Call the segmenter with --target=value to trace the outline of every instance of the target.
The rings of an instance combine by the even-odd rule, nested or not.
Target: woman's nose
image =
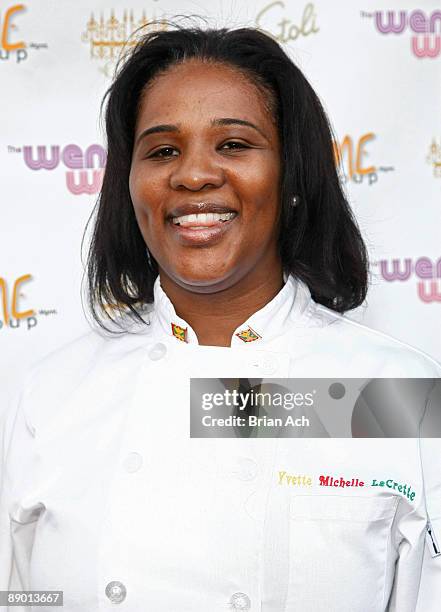
[[[220,165],[216,163],[211,154],[199,149],[193,153],[182,153],[179,159],[178,163],[174,164],[173,172],[170,177],[170,186],[174,189],[185,188],[191,190],[197,191],[208,185],[215,187],[221,187],[224,181],[224,173]]]

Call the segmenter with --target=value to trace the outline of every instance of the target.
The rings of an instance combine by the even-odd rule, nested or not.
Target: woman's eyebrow
[[[246,120],[235,118],[220,118],[216,119],[212,119],[210,123],[212,126],[241,125],[251,127],[261,134],[265,138],[267,138],[263,131],[257,126],[251,122]],[[171,132],[179,133],[181,128],[177,125],[169,124],[160,124],[146,129],[137,137],[136,145],[144,138],[149,135],[156,133]]]
[[[262,136],[266,138],[266,136],[262,130],[257,126],[251,122],[246,120],[235,118],[222,118],[218,119],[211,120],[211,125],[242,125],[250,127],[254,129],[262,135]]]

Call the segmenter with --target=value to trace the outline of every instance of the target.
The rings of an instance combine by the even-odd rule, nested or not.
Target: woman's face
[[[279,140],[276,126],[265,96],[253,83],[232,67],[193,60],[174,66],[151,82],[142,100],[137,121],[129,184],[131,196],[140,230],[149,249],[158,264],[160,272],[182,287],[199,292],[212,292],[228,288],[258,270],[260,275],[273,274],[281,267],[277,251],[280,168]]]

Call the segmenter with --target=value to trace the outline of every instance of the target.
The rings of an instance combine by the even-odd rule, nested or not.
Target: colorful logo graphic
[[[418,279],[417,284],[417,292],[419,299],[425,303],[437,302],[441,302],[441,256],[436,263],[427,257],[421,257],[413,261],[411,258],[386,260],[381,260],[376,263],[382,278],[389,283],[394,281],[405,282],[413,277]]]
[[[47,43],[38,43],[32,42],[28,44],[21,40],[16,32],[18,28],[15,22],[17,14],[25,10],[26,6],[23,4],[17,4],[8,7],[4,13],[0,12],[0,31],[1,35],[0,42],[0,60],[9,60],[15,58],[16,63],[20,63],[28,58],[28,49],[36,49],[47,48]]]
[[[410,48],[414,56],[418,58],[435,58],[439,56],[441,52],[441,10],[434,10],[430,15],[421,9],[417,9],[412,11],[401,10],[375,11],[373,12],[361,11],[361,17],[373,19],[376,30],[381,34],[385,35],[392,34],[399,35],[405,33],[411,33],[411,41]]]
[[[105,149],[97,144],[93,144],[83,151],[77,144],[70,144],[62,148],[57,145],[46,146],[46,145],[16,147],[8,146],[8,152],[13,153],[22,153],[25,164],[30,169],[36,171],[42,170],[51,171],[59,167],[60,163],[66,168],[65,176],[67,189],[74,195],[89,194],[97,194],[101,189],[107,155]]]
[[[296,23],[290,18],[286,16],[286,6],[284,2],[280,0],[275,0],[262,8],[256,16],[255,21],[257,28],[265,32],[281,43],[286,43],[297,40],[301,36],[305,37],[319,32],[316,22],[317,17],[314,6],[311,2],[305,6],[300,21]]]
[[[378,182],[379,174],[393,171],[395,167],[389,166],[377,166],[372,164],[368,165],[364,158],[370,157],[367,148],[367,143],[377,136],[372,132],[368,132],[357,139],[353,139],[350,135],[345,135],[343,139],[340,143],[334,141],[334,152],[337,166],[339,167],[344,182],[350,181],[357,184],[366,183],[370,186]]]
[[[433,175],[437,178],[441,178],[441,139],[439,145],[434,138],[431,145],[430,144],[429,152],[426,158],[427,163],[433,166]]]
[[[106,76],[110,77],[114,65],[123,49],[133,47],[146,31],[167,30],[167,25],[164,19],[158,19],[154,13],[149,20],[144,10],[140,19],[134,17],[133,11],[124,10],[121,20],[116,17],[113,9],[109,18],[105,19],[102,13],[97,20],[92,13],[85,30],[81,36],[81,40],[89,45],[91,59],[101,61],[100,69]]]
[[[38,311],[33,308],[22,309],[22,303],[28,301],[28,297],[24,291],[23,285],[32,280],[31,274],[25,274],[13,280],[12,287],[12,293],[8,288],[12,282],[7,283],[6,278],[0,277],[0,291],[1,295],[0,312],[0,330],[4,328],[17,329],[25,325],[28,331],[34,328],[38,322],[38,316],[47,316],[57,314],[56,309],[39,309]]]
[[[247,328],[242,330],[235,334],[238,337],[245,342],[251,342],[257,340],[261,338],[261,336],[250,327]]]
[[[174,337],[183,342],[187,342],[187,328],[184,328],[176,324],[172,323],[171,322],[172,333]]]

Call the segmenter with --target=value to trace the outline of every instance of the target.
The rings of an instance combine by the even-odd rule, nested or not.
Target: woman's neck
[[[233,332],[252,315],[272,300],[282,288],[284,283],[281,265],[270,274],[263,270],[248,274],[244,278],[225,289],[202,293],[198,287],[193,290],[185,288],[178,284],[163,272],[160,273],[161,286],[171,301],[178,316],[185,320],[193,329],[200,345],[221,346],[230,347]]]

